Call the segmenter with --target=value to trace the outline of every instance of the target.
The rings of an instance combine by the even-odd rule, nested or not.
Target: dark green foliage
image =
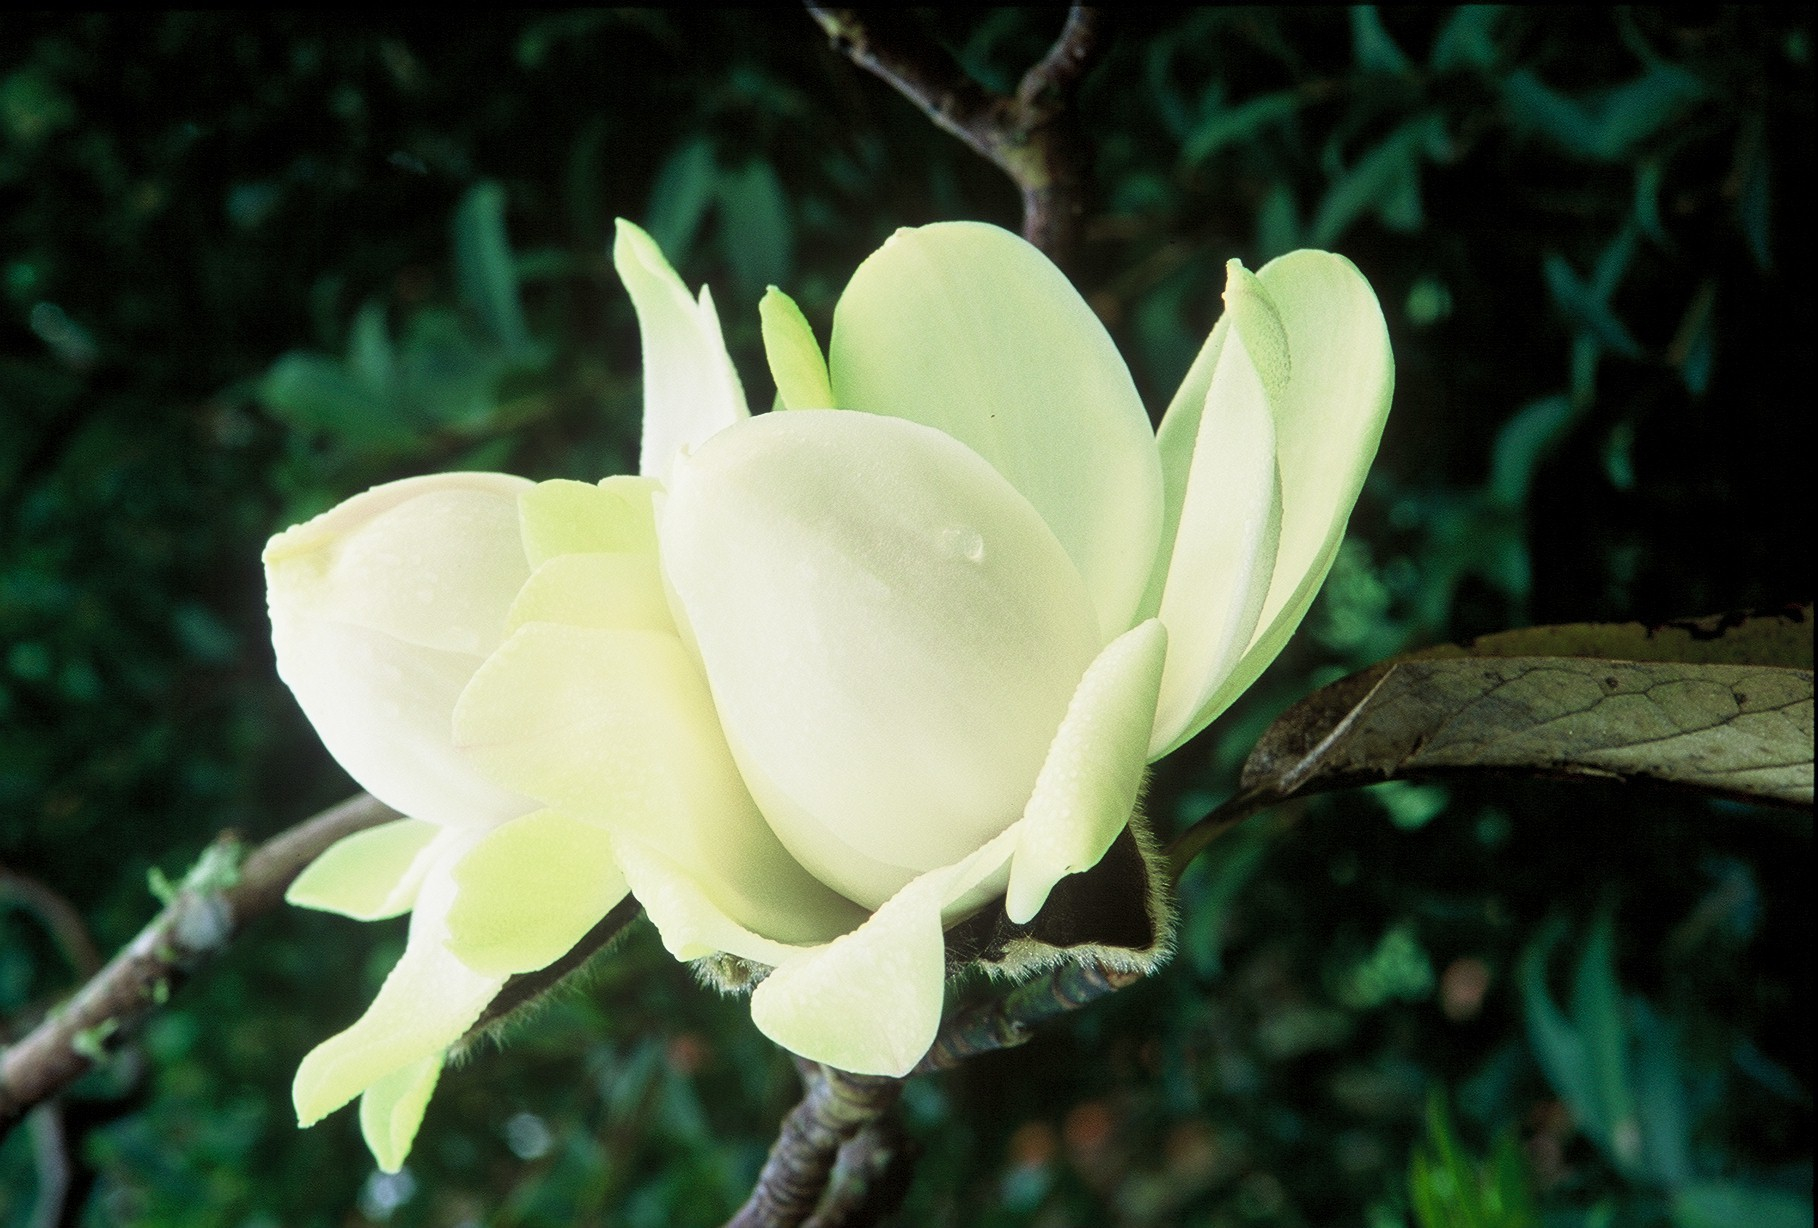
[[[148,869],[176,877],[222,826],[260,839],[350,791],[271,673],[257,556],[267,534],[379,480],[460,466],[585,479],[633,468],[641,393],[635,328],[606,260],[615,215],[646,224],[692,283],[710,283],[754,407],[770,403],[753,308],[766,283],[782,284],[824,336],[844,277],[893,227],[958,216],[1016,225],[1017,198],[999,174],[830,50],[805,15],[638,10],[553,14],[6,17],[0,39],[0,863],[66,896],[105,955],[152,914]],[[1812,396],[1812,27],[1804,10],[1537,10],[1490,7],[1332,11],[1224,8],[1126,18],[1080,96],[1096,191],[1074,276],[1112,329],[1158,414],[1217,314],[1223,263],[1320,243],[1352,257],[1380,292],[1399,360],[1396,409],[1351,536],[1304,633],[1240,706],[1154,773],[1147,806],[1165,833],[1207,811],[1270,719],[1307,690],[1398,650],[1532,622],[1657,619],[1810,598],[1809,451],[1798,434]],[[1216,845],[1186,877],[1175,966],[1018,1049],[908,1088],[904,1116],[922,1157],[904,1224],[1529,1224],[1478,1212],[1521,1186],[1554,1224],[1810,1224],[1810,819],[1665,794],[1515,782],[1405,785],[1287,805]],[[379,1180],[346,1113],[299,1134],[287,1098],[297,1058],[360,1011],[395,956],[402,931],[291,911],[264,922],[65,1102],[76,1224],[713,1224],[737,1205],[796,1089],[792,1068],[752,1030],[744,1007],[697,988],[643,927],[593,977],[444,1080],[405,1178]],[[84,954],[28,894],[0,893],[0,1024],[10,1036],[74,983]],[[1051,10],[924,16],[979,80],[1007,90],[1059,28]],[[0,1144],[0,1225],[32,1222],[34,1133]],[[1459,1119],[1422,1114],[1444,1086]]]

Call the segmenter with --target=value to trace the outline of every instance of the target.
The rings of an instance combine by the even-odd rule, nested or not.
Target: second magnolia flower
[[[453,474],[382,486],[274,539],[266,554],[278,665],[327,745],[360,784],[411,818],[342,841],[297,882],[295,902],[369,918],[413,909],[408,949],[364,1018],[308,1055],[296,1079],[298,1114],[308,1122],[361,1094],[363,1126],[383,1164],[401,1163],[445,1055],[509,976],[556,960],[629,890],[679,959],[726,953],[773,969],[752,994],[757,1026],[795,1053],[860,1073],[904,1074],[932,1042],[942,1009],[945,929],[1001,896],[1011,922],[1033,919],[1059,879],[1094,866],[1130,821],[1146,765],[1197,733],[1257,677],[1299,623],[1330,566],[1380,436],[1393,378],[1385,329],[1370,287],[1342,257],[1299,251],[1252,274],[1231,263],[1221,320],[1153,433],[1126,368],[1093,312],[1041,253],[998,228],[959,222],[900,232],[862,265],[840,301],[826,358],[798,310],[774,289],[762,305],[765,343],[782,411],[750,419],[709,298],[690,296],[646,235],[623,223],[615,255],[644,332],[646,404],[640,477],[535,484],[499,475]]]

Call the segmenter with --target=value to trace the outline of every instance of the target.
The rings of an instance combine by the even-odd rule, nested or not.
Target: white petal
[[[645,400],[640,473],[665,483],[677,452],[698,445],[725,427],[748,416],[743,390],[724,345],[717,317],[704,290],[699,302],[692,298],[649,235],[623,219],[618,220],[613,262],[632,299],[639,321],[642,339]]]
[[[374,489],[272,539],[264,553],[277,668],[330,751],[355,780],[385,803],[414,818],[441,824],[491,823],[529,809],[523,799],[493,787],[459,759],[452,745],[451,717],[454,701],[481,659],[501,641],[508,609],[528,575],[518,527],[517,499],[532,483],[496,474],[451,474],[397,482]]]
[[[773,285],[760,302],[761,328],[768,364],[783,407],[790,409],[822,409],[835,407],[826,361],[810,326],[797,304]]]
[[[1047,757],[1024,813],[1004,907],[1011,922],[1026,923],[1035,916],[1060,878],[1095,866],[1126,826],[1139,796],[1169,637],[1161,622],[1152,618],[1109,644],[1084,675]]]
[[[535,808],[529,799],[495,784],[461,756],[454,746],[452,716],[456,701],[480,663],[480,658],[414,646],[368,628],[291,615],[273,606],[273,636],[280,676],[286,681],[330,753],[360,785],[398,812],[435,824],[488,826]]]
[[[492,831],[454,865],[452,873],[459,890],[448,917],[449,949],[473,970],[486,974],[529,972],[544,967],[563,956],[627,894],[627,886],[613,856],[609,837],[599,828],[553,811],[538,811],[509,822]]]
[[[329,846],[287,888],[284,899],[293,905],[338,913],[358,920],[376,920],[399,915],[410,908],[434,854],[426,855],[435,837],[449,829],[411,819],[402,819],[354,833]]]
[[[1274,404],[1289,381],[1288,341],[1267,293],[1233,260],[1226,292],[1227,316],[1200,406],[1176,400],[1161,431],[1160,445],[1170,485],[1168,526],[1173,540],[1158,613],[1169,629],[1169,657],[1156,713],[1151,755],[1159,757],[1199,731],[1223,708],[1212,703],[1251,640],[1267,597],[1283,512],[1277,477]]]
[[[406,1066],[374,1083],[362,1094],[359,1114],[363,1136],[380,1169],[388,1173],[398,1173],[408,1155],[443,1067],[446,1055],[439,1053]]]
[[[620,475],[592,484],[566,480],[545,481],[520,494],[517,503],[524,553],[532,570],[556,557],[579,553],[642,551],[653,552],[655,545],[651,503],[657,484],[651,479]]]
[[[979,884],[1001,874],[1021,834],[1013,827],[957,864],[927,872],[905,885],[858,929],[780,964],[757,988],[752,997],[752,1020],[774,1042],[801,1056],[855,1073],[897,1076],[907,1074],[928,1050],[938,1030],[945,995],[944,911],[971,893]]]
[[[815,880],[785,851],[753,803],[731,759],[698,667],[674,634],[530,623],[516,632],[476,675],[456,711],[456,732],[467,753],[497,780],[575,818],[642,839],[688,868],[719,905],[743,924],[780,941],[817,941],[851,926],[853,907]]]
[[[465,849],[457,846],[427,874],[412,914],[405,952],[364,1014],[351,1027],[321,1043],[303,1059],[293,1083],[293,1097],[301,1126],[308,1126],[394,1073],[441,1053],[462,1036],[501,987],[505,976],[485,976],[470,969],[448,950],[447,914],[457,891],[448,869]]]
[[[976,223],[949,223],[899,231],[859,267],[836,309],[830,361],[835,402],[839,407],[897,416],[937,427],[965,443],[999,470],[1047,522],[1085,581],[1106,639],[1132,625],[1149,576],[1161,522],[1161,479],[1151,428],[1125,364],[1101,323],[1059,270],[1033,247],[1005,230]]]
[[[1100,647],[1094,614],[1079,575],[1033,508],[990,465],[948,435],[898,418],[836,412],[768,415],[721,435],[677,468],[659,523],[666,572],[696,637],[721,721],[748,786],[785,845],[816,877],[873,908],[920,872],[957,861],[1018,819],[1078,680]]]
[[[498,474],[453,473],[410,479],[377,487],[273,538],[264,553],[271,609],[381,631],[409,645],[482,657],[501,641],[506,610],[530,571],[521,546],[517,496],[534,485],[524,479]]]
[[[1267,598],[1248,649],[1203,711],[1219,712],[1252,684],[1280,652],[1305,615],[1331,566],[1376,451],[1392,398],[1394,371],[1386,327],[1375,295],[1362,275],[1345,257],[1302,250],[1273,260],[1256,275],[1280,314],[1292,357],[1292,375],[1276,407],[1276,436],[1282,507],[1280,543]]]

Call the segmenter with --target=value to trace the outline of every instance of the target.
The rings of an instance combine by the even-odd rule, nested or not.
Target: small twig
[[[884,1114],[899,1097],[903,1083],[898,1079],[856,1075],[822,1066],[804,1067],[805,1094],[801,1102],[788,1114],[749,1198],[726,1228],[793,1228],[806,1222],[821,1201],[838,1154],[847,1141]]]
[[[0,901],[12,900],[35,914],[46,928],[78,978],[86,980],[100,967],[100,956],[77,909],[64,897],[40,881],[0,865]]]
[[[38,1105],[29,1116],[37,1181],[36,1201],[30,1222],[31,1228],[57,1228],[64,1223],[71,1185],[72,1175],[61,1107],[55,1102]]]
[[[242,844],[233,833],[224,833],[206,850],[165,907],[138,935],[69,999],[22,1039],[0,1052],[0,1132],[10,1128],[25,1113],[87,1072],[167,998],[171,990],[199,963],[221,952],[247,922],[277,907],[291,881],[328,846],[346,835],[399,817],[369,795],[359,795],[296,825],[242,856]]]
[[[948,54],[908,23],[882,11],[826,8],[810,4],[808,10],[841,52],[903,94],[940,127],[958,137],[1009,175],[1023,197],[1023,236],[1064,267],[1075,245],[1084,208],[1084,157],[1070,104],[1074,90],[1101,45],[1099,13],[1087,6],[1070,6],[1063,30],[1045,56],[1023,76],[1013,96],[1003,96],[984,89]]]
[[[1170,879],[1177,884],[1192,861],[1216,840],[1241,823],[1268,808],[1285,800],[1285,795],[1273,789],[1259,787],[1243,791],[1226,800],[1179,835],[1167,847]]]

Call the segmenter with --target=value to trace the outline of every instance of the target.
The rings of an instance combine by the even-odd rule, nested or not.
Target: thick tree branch
[[[890,1109],[901,1094],[902,1080],[850,1074],[813,1063],[798,1061],[804,1080],[804,1098],[786,1117],[751,1195],[726,1228],[794,1228],[807,1222],[827,1190],[829,1178],[843,1146]],[[852,1221],[821,1219],[822,1226]]]
[[[399,817],[395,812],[364,793],[312,817],[246,853],[235,833],[225,833],[206,849],[158,915],[105,966],[23,1038],[0,1052],[0,1132],[10,1128],[21,1116],[86,1073],[169,996],[170,991],[201,963],[222,951],[246,923],[276,908],[293,879],[329,845],[349,834]]]
[[[1099,13],[1088,6],[1070,6],[1063,30],[1046,55],[1023,76],[1013,96],[1003,96],[982,88],[943,50],[902,17],[889,11],[827,8],[809,4],[810,13],[842,53],[898,90],[940,127],[957,136],[1007,174],[1023,196],[1023,236],[1064,267],[1075,246],[1084,209],[1085,159],[1071,104],[1072,93],[1101,47]]]

